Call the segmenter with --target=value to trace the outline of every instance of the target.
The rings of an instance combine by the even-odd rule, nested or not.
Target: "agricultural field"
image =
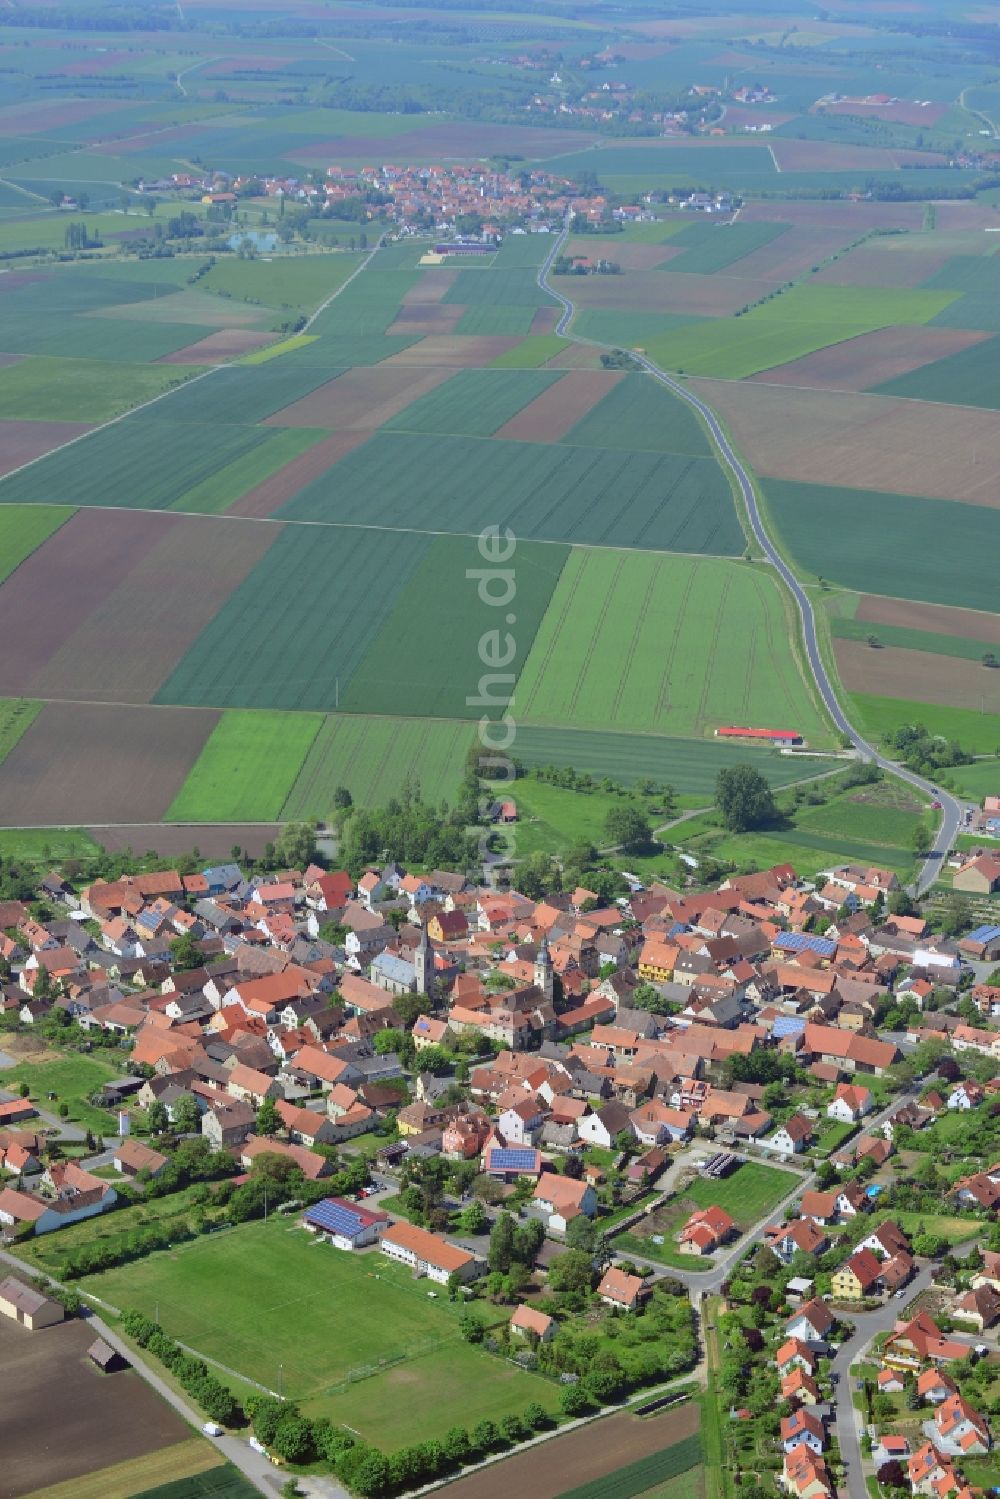
[[[0,699],[0,764],[13,749],[34,720],[43,705],[39,702],[23,699]]]
[[[143,364],[116,364],[96,359],[45,357],[25,357],[0,369],[0,404],[5,420],[20,420],[95,423],[105,422],[132,408],[156,397],[187,378],[191,371],[177,365]]]
[[[789,229],[787,224],[760,222],[750,223],[736,222],[721,224],[710,222],[694,223],[682,228],[669,239],[669,245],[682,253],[664,263],[669,271],[709,274],[725,270],[752,253],[769,245]]]
[[[168,822],[233,821],[270,821],[278,819],[287,796],[322,724],[320,715],[230,711],[223,714],[166,814]]]
[[[286,1218],[277,1217],[266,1223],[251,1224],[81,1281],[81,1287],[108,1302],[153,1314],[157,1306],[166,1333],[272,1389],[282,1369],[284,1394],[301,1402],[305,1412],[347,1422],[368,1440],[394,1448],[430,1436],[444,1436],[460,1409],[468,1422],[522,1410],[533,1400],[554,1408],[554,1387],[539,1377],[518,1369],[461,1340],[458,1308],[444,1297],[432,1302],[407,1270],[378,1255],[346,1255],[316,1242]],[[331,1340],[324,1308],[337,1305],[338,1337]],[[386,1400],[397,1410],[389,1430],[383,1418]],[[251,1303],[242,1292],[249,1276],[257,1289]],[[407,1390],[405,1403],[393,1399],[399,1390]],[[368,1377],[352,1383],[363,1370]],[[298,1292],[290,1301],[289,1285]]]
[[[419,397],[386,423],[387,428],[406,432],[475,437],[489,437],[556,383],[566,378],[553,371],[533,370],[469,370],[458,371],[434,390]]]
[[[780,539],[797,565],[810,575],[821,576],[846,587],[935,603],[964,606],[988,611],[995,608],[997,597],[992,558],[1000,541],[1000,512],[986,507],[918,497],[768,479],[764,487],[766,503]],[[942,566],[941,549],[942,536],[962,559],[961,570]],[[877,538],[891,534],[899,540],[890,550],[877,545]]]
[[[354,715],[331,715],[326,718],[293,783],[281,812],[286,819],[328,818],[334,809],[333,794],[341,786],[350,792],[355,805],[375,807],[384,805],[409,780],[432,805],[454,800],[474,738],[470,724],[418,719],[399,719]]]
[[[996,362],[1000,344],[998,338],[989,338],[916,370],[870,387],[881,394],[923,401],[934,401],[996,409],[1000,402],[995,383]]]
[[[56,506],[33,506],[0,509],[0,581],[6,579],[60,527],[74,514],[73,508]]]
[[[574,549],[559,581],[517,686],[518,713],[525,722],[563,724],[592,729],[610,728],[704,737],[723,724],[744,723],[795,729],[811,743],[826,746],[831,740],[794,658],[782,649],[791,629],[780,594],[769,575],[749,564]]]

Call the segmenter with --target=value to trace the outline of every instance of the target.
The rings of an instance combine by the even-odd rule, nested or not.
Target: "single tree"
[[[776,815],[776,808],[770,786],[761,772],[750,765],[738,765],[719,771],[716,783],[716,803],[728,832],[741,833],[773,821]]]
[[[610,843],[622,848],[626,852],[639,852],[649,847],[652,840],[652,831],[649,821],[638,807],[627,806],[613,807],[609,810],[605,819],[605,831]]]
[[[174,1128],[179,1133],[187,1134],[198,1132],[200,1127],[200,1115],[197,1104],[193,1096],[185,1093],[179,1097],[172,1107],[172,1113]]]
[[[273,1137],[280,1130],[282,1122],[275,1103],[272,1099],[264,1099],[256,1114],[255,1125],[255,1132],[258,1136]]]

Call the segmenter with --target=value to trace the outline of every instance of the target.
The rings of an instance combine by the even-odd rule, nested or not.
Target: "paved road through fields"
[[[850,722],[840,704],[820,651],[814,611],[807,593],[781,555],[764,526],[751,476],[736,452],[713,409],[678,380],[669,375],[646,356],[630,351],[631,359],[699,413],[709,429],[720,463],[733,474],[743,499],[751,529],[768,562],[774,567],[794,598],[798,610],[807,660],[821,697],[837,729],[864,756],[912,785],[916,790],[941,802],[942,818],[930,852],[921,865],[915,884],[916,894],[922,894],[934,883],[956,836],[962,817],[960,802],[930,782],[881,755]],[[557,300],[564,309],[554,331],[561,336],[592,347],[612,347],[579,337],[569,330],[576,309],[571,299],[551,285],[548,278],[552,265],[569,235],[569,216],[560,234],[556,237],[537,276],[538,285]]]

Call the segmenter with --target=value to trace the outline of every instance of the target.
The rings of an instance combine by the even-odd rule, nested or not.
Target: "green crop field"
[[[921,723],[933,734],[957,741],[972,754],[994,755],[1000,743],[1000,714],[981,713],[971,709],[946,707],[909,700],[854,693],[849,696],[859,723],[868,736],[879,738],[887,731],[903,725]]]
[[[542,265],[551,247],[551,238],[543,234],[508,234],[503,239],[493,263],[500,269],[535,269]]]
[[[68,448],[57,450],[29,467],[0,481],[0,503],[71,501],[78,506],[110,506],[135,509],[166,509],[193,487],[242,454],[271,438],[272,429],[173,422],[134,416],[91,433]]]
[[[0,583],[5,579],[50,536],[75,513],[72,507],[49,505],[0,507]]]
[[[914,399],[993,408],[1000,407],[1000,395],[996,383],[997,358],[1000,353],[1000,338],[991,338],[918,369],[872,387],[877,393]]]
[[[222,715],[168,811],[164,820],[177,822],[240,821],[273,821],[279,818],[286,799],[323,722],[321,715],[272,712],[229,711]]]
[[[307,312],[311,311],[334,293],[359,265],[364,256],[346,251],[317,255],[277,255],[270,259],[238,259],[234,257],[218,257],[215,265],[198,284],[205,290],[240,300],[261,303],[271,307],[288,307]]]
[[[454,281],[443,296],[444,303],[474,306],[517,307],[536,308],[542,306],[556,306],[554,299],[539,287],[534,272],[530,269],[469,269],[460,269]]]
[[[0,698],[0,764],[15,746],[37,716],[43,706],[42,702],[26,699],[10,699]]]
[[[807,282],[799,284],[753,309],[746,317],[752,322],[802,322],[822,324],[836,327],[842,324],[871,329],[893,326],[912,326],[926,324],[954,301],[957,293],[923,288],[845,287]]]
[[[101,423],[159,395],[187,378],[193,372],[182,366],[170,365],[117,364],[93,359],[69,359],[50,357],[28,357],[0,369],[0,409],[5,420],[22,419]]]
[[[495,369],[524,369],[537,368],[556,356],[569,346],[569,341],[554,335],[531,335],[523,339],[521,343],[492,360],[489,367]]]
[[[468,307],[459,320],[454,331],[460,335],[492,335],[507,336],[528,334],[537,309],[530,307],[482,304]]]
[[[509,526],[516,535],[532,539],[646,547],[692,553],[740,554],[745,544],[728,481],[714,459],[582,448],[563,445],[380,432],[302,490],[279,513],[290,519],[350,523],[357,518],[356,494],[366,495],[366,524],[392,526],[405,522],[421,529],[477,534],[486,525]]]
[[[920,811],[856,800],[848,794],[833,799],[823,806],[801,808],[795,815],[796,825],[801,829],[850,840],[907,848],[920,820]]]
[[[267,429],[274,434],[259,445],[225,465],[177,498],[169,508],[187,513],[220,514],[250,490],[329,435],[326,431],[303,428],[289,428],[282,430]]]
[[[710,442],[694,410],[652,376],[645,374],[629,374],[612,388],[561,440],[566,443],[603,448],[663,451],[709,457],[712,452]]]
[[[465,369],[459,371],[441,385],[419,397],[385,424],[389,429],[419,433],[488,437],[561,377],[561,372],[532,369]]]
[[[957,298],[932,320],[931,326],[956,328],[986,332],[1000,332],[1000,298],[986,293],[965,293]]]
[[[524,767],[565,766],[587,772],[599,779],[608,777],[628,787],[647,777],[670,784],[683,796],[712,801],[718,770],[738,764],[752,764],[776,788],[832,769],[831,761],[818,757],[789,757],[765,750],[712,740],[702,741],[651,735],[557,727],[547,728],[518,723],[515,754]]]
[[[488,707],[481,698],[502,699],[513,695],[513,685],[526,660],[569,551],[562,546],[519,543],[512,560],[516,629],[505,630],[510,621],[492,604],[481,601],[476,580],[469,573],[483,568],[483,556],[475,539],[465,537],[437,536],[394,597],[390,586],[385,593],[391,609],[340,699],[340,706],[353,712],[480,719]],[[508,658],[501,671],[484,666],[480,642],[499,629],[501,633],[491,648]],[[420,538],[405,538],[409,550]]]
[[[291,526],[276,531],[275,543],[217,613],[158,692],[156,701],[234,707],[331,710],[390,611],[396,596],[416,570],[431,539],[401,532]],[[412,638],[409,624],[396,642],[400,661],[405,663]]]
[[[461,1303],[428,1299],[424,1282],[414,1282],[410,1272],[381,1255],[347,1255],[315,1240],[285,1218],[274,1217],[268,1222],[251,1223],[80,1281],[80,1288],[114,1305],[158,1314],[165,1331],[205,1355],[274,1390],[281,1374],[285,1396],[300,1401],[309,1414],[326,1414],[353,1427],[366,1439],[391,1447],[443,1434],[459,1417],[470,1425],[487,1414],[494,1420],[537,1399],[550,1410],[556,1404],[554,1386],[463,1341],[460,1330]],[[388,1407],[394,1411],[390,1432],[384,1418]],[[337,1336],[330,1336],[331,1316],[336,1318]]]
[[[148,416],[154,419],[216,425],[250,425],[261,421],[303,397],[342,372],[342,367],[287,358],[260,366],[221,367],[183,389],[179,389],[149,409]]]
[[[767,222],[736,222],[722,224],[710,221],[690,223],[671,237],[671,243],[685,251],[662,264],[664,270],[706,274],[724,270],[751,253],[767,245],[786,231],[790,226],[783,223]]]
[[[229,1463],[183,1478],[174,1480],[143,1491],[134,1499],[256,1499],[259,1491],[236,1467]]]
[[[880,645],[921,651],[937,655],[946,655],[961,659],[980,660],[991,648],[986,641],[897,626],[876,624],[863,620],[834,617],[830,620],[831,633],[835,638],[866,641],[875,636]]]
[[[1000,291],[1000,258],[996,253],[988,255],[953,256],[923,282],[924,288],[949,290],[976,295],[996,296]]]
[[[673,334],[676,330],[690,327],[704,320],[690,315],[593,307],[579,309],[573,320],[572,331],[581,337],[596,342],[630,349],[639,347],[647,349],[654,338],[660,339],[656,346],[662,350],[668,346],[662,335]],[[671,367],[669,360],[660,360]]]
[[[474,736],[469,723],[332,714],[325,719],[288,794],[281,815],[286,819],[329,818],[334,811],[333,794],[341,786],[350,791],[355,806],[378,807],[397,796],[407,780],[419,786],[424,799],[433,804],[454,800]]]
[[[523,720],[592,728],[617,727],[699,737],[726,723],[794,729],[813,743],[829,743],[829,735],[787,643],[791,627],[781,595],[769,574],[748,564],[578,549],[571,553],[518,684],[518,716]]]
[[[1000,510],[957,502],[780,480],[764,481],[768,509],[787,550],[802,568],[852,589],[989,611],[996,609],[997,589],[993,560],[1000,545]],[[891,548],[882,544],[886,535],[895,538]]]

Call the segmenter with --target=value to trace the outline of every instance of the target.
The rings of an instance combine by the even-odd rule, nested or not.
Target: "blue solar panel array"
[[[531,1148],[509,1147],[495,1147],[490,1154],[490,1168],[498,1170],[532,1170],[536,1167],[537,1157],[536,1151]]]
[[[791,1034],[797,1034],[803,1031],[806,1023],[804,1017],[792,1016],[778,1016],[774,1023],[772,1033],[774,1037],[779,1038]]]
[[[994,925],[984,925],[977,928],[968,935],[966,940],[981,943],[986,943],[994,941],[1000,938],[1000,926]]]
[[[330,1200],[323,1200],[311,1207],[307,1215],[307,1222],[328,1232],[339,1234],[348,1238],[354,1238],[362,1229],[363,1225],[359,1216],[341,1205]]]
[[[804,933],[793,932],[779,934],[774,940],[774,946],[783,950],[792,951],[799,951],[810,949],[825,957],[831,957],[835,954],[837,947],[836,943],[825,938]]]

